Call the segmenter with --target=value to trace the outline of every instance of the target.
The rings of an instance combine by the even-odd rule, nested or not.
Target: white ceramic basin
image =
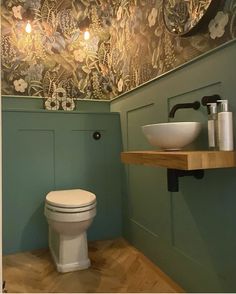
[[[202,127],[201,123],[197,122],[171,122],[167,123],[161,123],[142,126],[143,133],[151,145],[158,147],[165,150],[179,150],[191,143],[196,139],[200,132]]]

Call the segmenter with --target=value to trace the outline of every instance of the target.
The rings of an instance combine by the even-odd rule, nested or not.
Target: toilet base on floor
[[[49,247],[50,251],[58,272],[62,272],[62,273],[86,269],[89,267],[91,263],[89,257],[88,259],[87,238],[86,233],[82,233],[81,235],[77,236],[68,236],[64,235],[64,236],[60,235],[56,232],[53,229],[49,228]]]

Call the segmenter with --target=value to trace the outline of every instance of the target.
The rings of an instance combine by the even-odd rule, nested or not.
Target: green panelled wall
[[[181,285],[187,292],[236,292],[236,169],[206,170],[204,179],[198,180],[191,177],[180,178],[180,191],[176,193],[167,192],[166,169],[131,165],[126,167],[126,180],[127,192],[123,199],[124,235],[133,244],[143,252]],[[153,149],[147,142],[141,131],[141,125],[168,121],[168,113],[172,106],[181,102],[190,102],[201,99],[204,95],[220,94],[224,99],[228,99],[230,108],[234,113],[234,127],[236,139],[236,80],[235,76],[236,64],[236,42],[234,41],[205,55],[115,100],[111,104],[111,111],[120,112],[124,150],[144,150]],[[207,149],[207,113],[205,108],[201,107],[198,111],[186,109],[177,111],[175,118],[169,121],[194,120],[203,122],[204,128],[200,137],[190,148],[195,149]]]
[[[3,250],[4,254],[30,250],[47,247],[47,224],[43,212],[44,202],[46,194],[52,190],[81,188],[94,192],[97,197],[97,215],[89,231],[89,239],[107,239],[121,236],[121,172],[122,166],[120,162],[121,138],[119,114],[106,112],[97,113],[69,112],[53,112],[41,110],[10,110],[7,106],[11,105],[11,101],[4,101],[3,122]],[[100,140],[93,140],[93,131],[100,131],[102,136]]]

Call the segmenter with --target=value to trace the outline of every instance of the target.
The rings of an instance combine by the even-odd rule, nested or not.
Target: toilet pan
[[[93,193],[79,189],[72,190],[54,191],[47,194],[45,204],[45,213],[49,226],[49,247],[54,261],[59,272],[66,272],[85,269],[90,266],[90,261],[88,257],[87,240],[86,232],[96,214],[96,197]]]

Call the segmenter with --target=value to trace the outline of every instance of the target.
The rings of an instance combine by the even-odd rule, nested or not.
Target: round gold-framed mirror
[[[209,22],[210,18],[215,16],[220,0],[163,0],[163,17],[165,25],[168,31],[173,34],[177,36],[186,36],[190,35],[194,33],[205,24]]]

